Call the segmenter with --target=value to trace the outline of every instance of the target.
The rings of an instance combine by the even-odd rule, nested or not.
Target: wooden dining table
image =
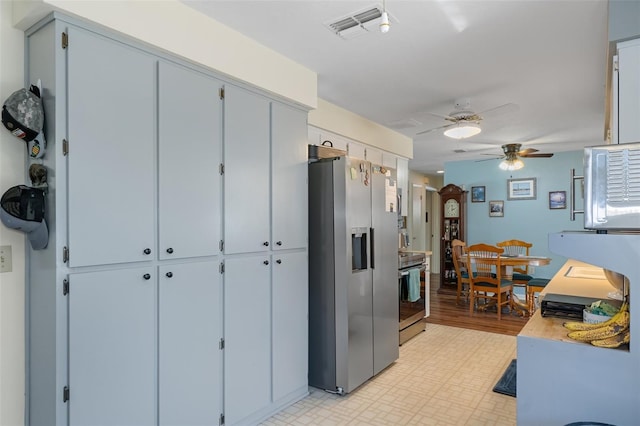
[[[521,266],[545,266],[551,264],[551,258],[542,256],[533,256],[519,255],[517,256],[501,255],[500,260],[502,273],[501,274],[502,278],[509,280],[511,280],[513,276],[513,268]],[[522,315],[528,313],[528,306],[518,300],[510,299],[510,306],[520,311]],[[490,303],[483,308],[489,307],[493,304]],[[471,262],[473,262],[473,255],[471,258]]]
[[[541,266],[550,265],[551,259],[547,257],[541,256],[515,256],[501,255],[500,259],[502,267],[502,278],[506,279],[511,280],[513,275],[513,267],[524,266]]]

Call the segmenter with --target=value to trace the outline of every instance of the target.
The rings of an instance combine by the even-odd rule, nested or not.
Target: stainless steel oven
[[[423,253],[401,252],[399,256],[398,282],[399,288],[399,344],[401,345],[425,329],[424,319],[426,312],[426,298],[424,281],[420,277],[426,268],[426,255]]]

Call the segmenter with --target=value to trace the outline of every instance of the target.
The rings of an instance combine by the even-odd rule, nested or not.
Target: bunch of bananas
[[[573,321],[563,323],[563,326],[569,330],[568,337],[574,340],[586,342],[590,342],[594,346],[610,348],[615,348],[630,342],[630,329],[629,331],[630,315],[628,309],[628,305],[625,301],[617,313],[605,322],[595,324]]]

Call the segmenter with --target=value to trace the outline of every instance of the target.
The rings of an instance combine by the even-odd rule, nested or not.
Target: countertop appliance
[[[397,279],[398,263],[397,250],[398,228],[395,171],[360,160],[342,156],[310,162],[309,167],[309,385],[340,394],[352,391],[395,361],[399,357],[398,336],[398,288]]]
[[[640,229],[640,142],[636,143],[616,144],[589,147],[585,148],[584,163],[585,202],[584,215],[586,229],[603,230],[629,230]]]
[[[400,289],[399,302],[399,342],[401,345],[416,335],[425,330],[424,318],[426,314],[426,302],[427,298],[425,292],[430,291],[419,280],[420,292],[418,300],[410,300],[408,288],[410,285],[410,271],[416,269],[420,272],[425,271],[426,267],[426,254],[414,252],[400,252],[398,255],[398,284]]]

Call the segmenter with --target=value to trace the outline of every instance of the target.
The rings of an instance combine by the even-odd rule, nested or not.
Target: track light
[[[385,1],[383,0],[383,11],[381,16],[381,20],[379,25],[381,33],[386,33],[389,31],[390,25],[389,17],[387,11],[386,13],[386,8]]]
[[[385,10],[382,14],[381,19],[380,25],[380,30],[382,33],[386,33],[389,31],[390,25],[388,14]]]

